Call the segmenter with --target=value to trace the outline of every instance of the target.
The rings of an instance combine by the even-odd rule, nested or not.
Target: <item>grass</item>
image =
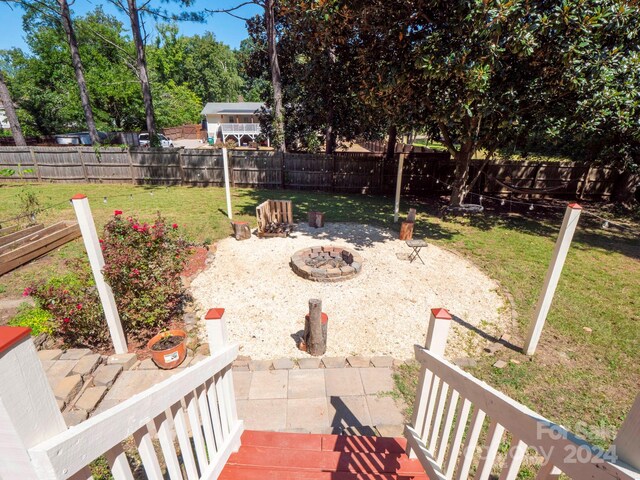
[[[583,215],[566,263],[537,353],[532,360],[513,350],[503,349],[493,356],[481,356],[471,373],[553,420],[563,424],[602,446],[607,445],[630,407],[640,382],[640,243],[636,234],[601,228]],[[489,210],[482,216],[442,220],[434,215],[440,205],[434,202],[410,201],[419,212],[415,236],[465,255],[509,292],[518,318],[511,342],[521,346],[539,293],[562,219],[562,210],[510,212]],[[66,200],[79,191],[89,194],[92,210],[99,230],[116,208],[148,220],[159,210],[171,222],[176,222],[193,241],[222,239],[230,233],[225,207],[224,190],[219,188],[163,187],[158,188],[123,185],[91,185],[45,184],[31,186],[43,205],[61,204],[40,214],[38,220],[48,224],[58,220],[75,218],[72,209]],[[249,221],[255,227],[255,206],[267,198],[293,199],[296,221],[303,221],[308,210],[323,210],[328,221],[351,221],[395,228],[392,222],[392,199],[383,196],[339,195],[306,192],[235,189],[233,193],[234,219]],[[64,270],[63,259],[85,254],[81,241],[76,240],[46,257],[0,277],[0,299],[19,295],[31,280]],[[0,186],[0,220],[20,213],[19,186]],[[416,368],[401,373],[401,395],[410,400],[413,396]],[[491,367],[498,358],[520,361],[501,370]],[[400,210],[407,211],[410,202],[404,202]],[[488,335],[499,336],[502,332],[488,331]]]

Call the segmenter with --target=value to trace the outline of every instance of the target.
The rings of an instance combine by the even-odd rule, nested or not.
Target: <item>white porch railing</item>
[[[405,428],[409,455],[418,458],[430,478],[443,480],[472,478],[486,480],[492,475],[501,480],[516,480],[528,449],[533,449],[542,466],[538,468],[536,480],[558,479],[561,472],[577,480],[590,479],[613,480],[636,480],[640,478],[640,469],[637,464],[640,448],[640,397],[636,402],[615,443],[611,451],[605,452],[578,438],[563,427],[550,421],[470,375],[442,358],[451,318],[446,310],[439,309],[432,312],[427,339],[427,349],[416,345],[415,354],[422,367],[412,423]],[[499,460],[499,451],[506,452]],[[622,460],[634,465],[623,464]]]
[[[0,350],[0,368],[14,368],[16,385],[2,384],[0,396],[0,479],[91,479],[89,464],[104,454],[114,480],[134,480],[123,443],[133,436],[133,442],[127,442],[129,455],[134,444],[147,477],[152,480],[165,478],[163,468],[171,480],[183,479],[183,471],[188,480],[213,479],[218,477],[231,453],[239,448],[244,423],[237,418],[231,366],[238,353],[238,345],[226,345],[226,332],[222,318],[223,309],[216,309],[206,317],[212,356],[110,409],[67,430],[53,398],[30,338],[21,338],[7,351]],[[157,435],[161,453],[156,452],[152,439]],[[39,414],[37,402],[42,405],[44,414]],[[6,377],[4,370],[0,377]]]
[[[221,123],[220,126],[223,135],[252,135],[256,135],[260,133],[260,123]]]

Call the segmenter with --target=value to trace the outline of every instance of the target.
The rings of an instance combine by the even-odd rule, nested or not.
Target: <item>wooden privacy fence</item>
[[[263,150],[230,150],[229,155],[230,183],[235,187],[312,190],[346,193],[390,193],[394,190],[399,159],[403,156],[403,194],[422,196],[448,194],[447,185],[452,182],[455,165],[447,152],[423,152],[397,153],[391,158],[375,153],[340,152],[331,155],[294,153],[281,154]],[[105,147],[97,151],[90,147],[58,147],[0,147],[0,169],[33,170],[10,178],[0,177],[2,181],[84,182],[214,186],[224,186],[222,151],[211,149],[158,149]],[[474,188],[475,193],[505,197],[509,196],[530,198],[553,197],[571,199],[608,200],[640,182],[640,176],[623,173],[612,167],[579,162],[532,162],[496,160],[486,165]],[[470,175],[472,179],[484,162],[477,160],[472,162]]]

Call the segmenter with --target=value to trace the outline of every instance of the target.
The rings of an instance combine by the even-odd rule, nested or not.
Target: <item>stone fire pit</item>
[[[291,258],[290,264],[294,272],[298,275],[308,280],[320,282],[336,282],[346,280],[354,277],[361,271],[362,265],[362,257],[357,253],[344,247],[330,246],[318,246],[297,251]]]

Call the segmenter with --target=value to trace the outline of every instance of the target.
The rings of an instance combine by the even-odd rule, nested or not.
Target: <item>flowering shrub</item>
[[[86,262],[75,261],[70,263],[73,273],[62,276],[50,278],[47,282],[41,281],[24,290],[23,296],[30,295],[35,298],[40,308],[47,312],[50,317],[48,321],[50,329],[47,333],[51,333],[58,337],[68,346],[92,346],[97,347],[106,346],[110,340],[106,327],[102,309],[89,266]]]
[[[106,280],[113,290],[123,326],[128,335],[141,338],[148,337],[152,329],[169,321],[182,307],[183,289],[180,277],[188,255],[188,244],[180,237],[177,224],[167,225],[159,213],[153,224],[142,223],[132,217],[124,218],[121,211],[116,210],[113,217],[105,226],[103,239],[101,243],[105,261],[103,272]]]

